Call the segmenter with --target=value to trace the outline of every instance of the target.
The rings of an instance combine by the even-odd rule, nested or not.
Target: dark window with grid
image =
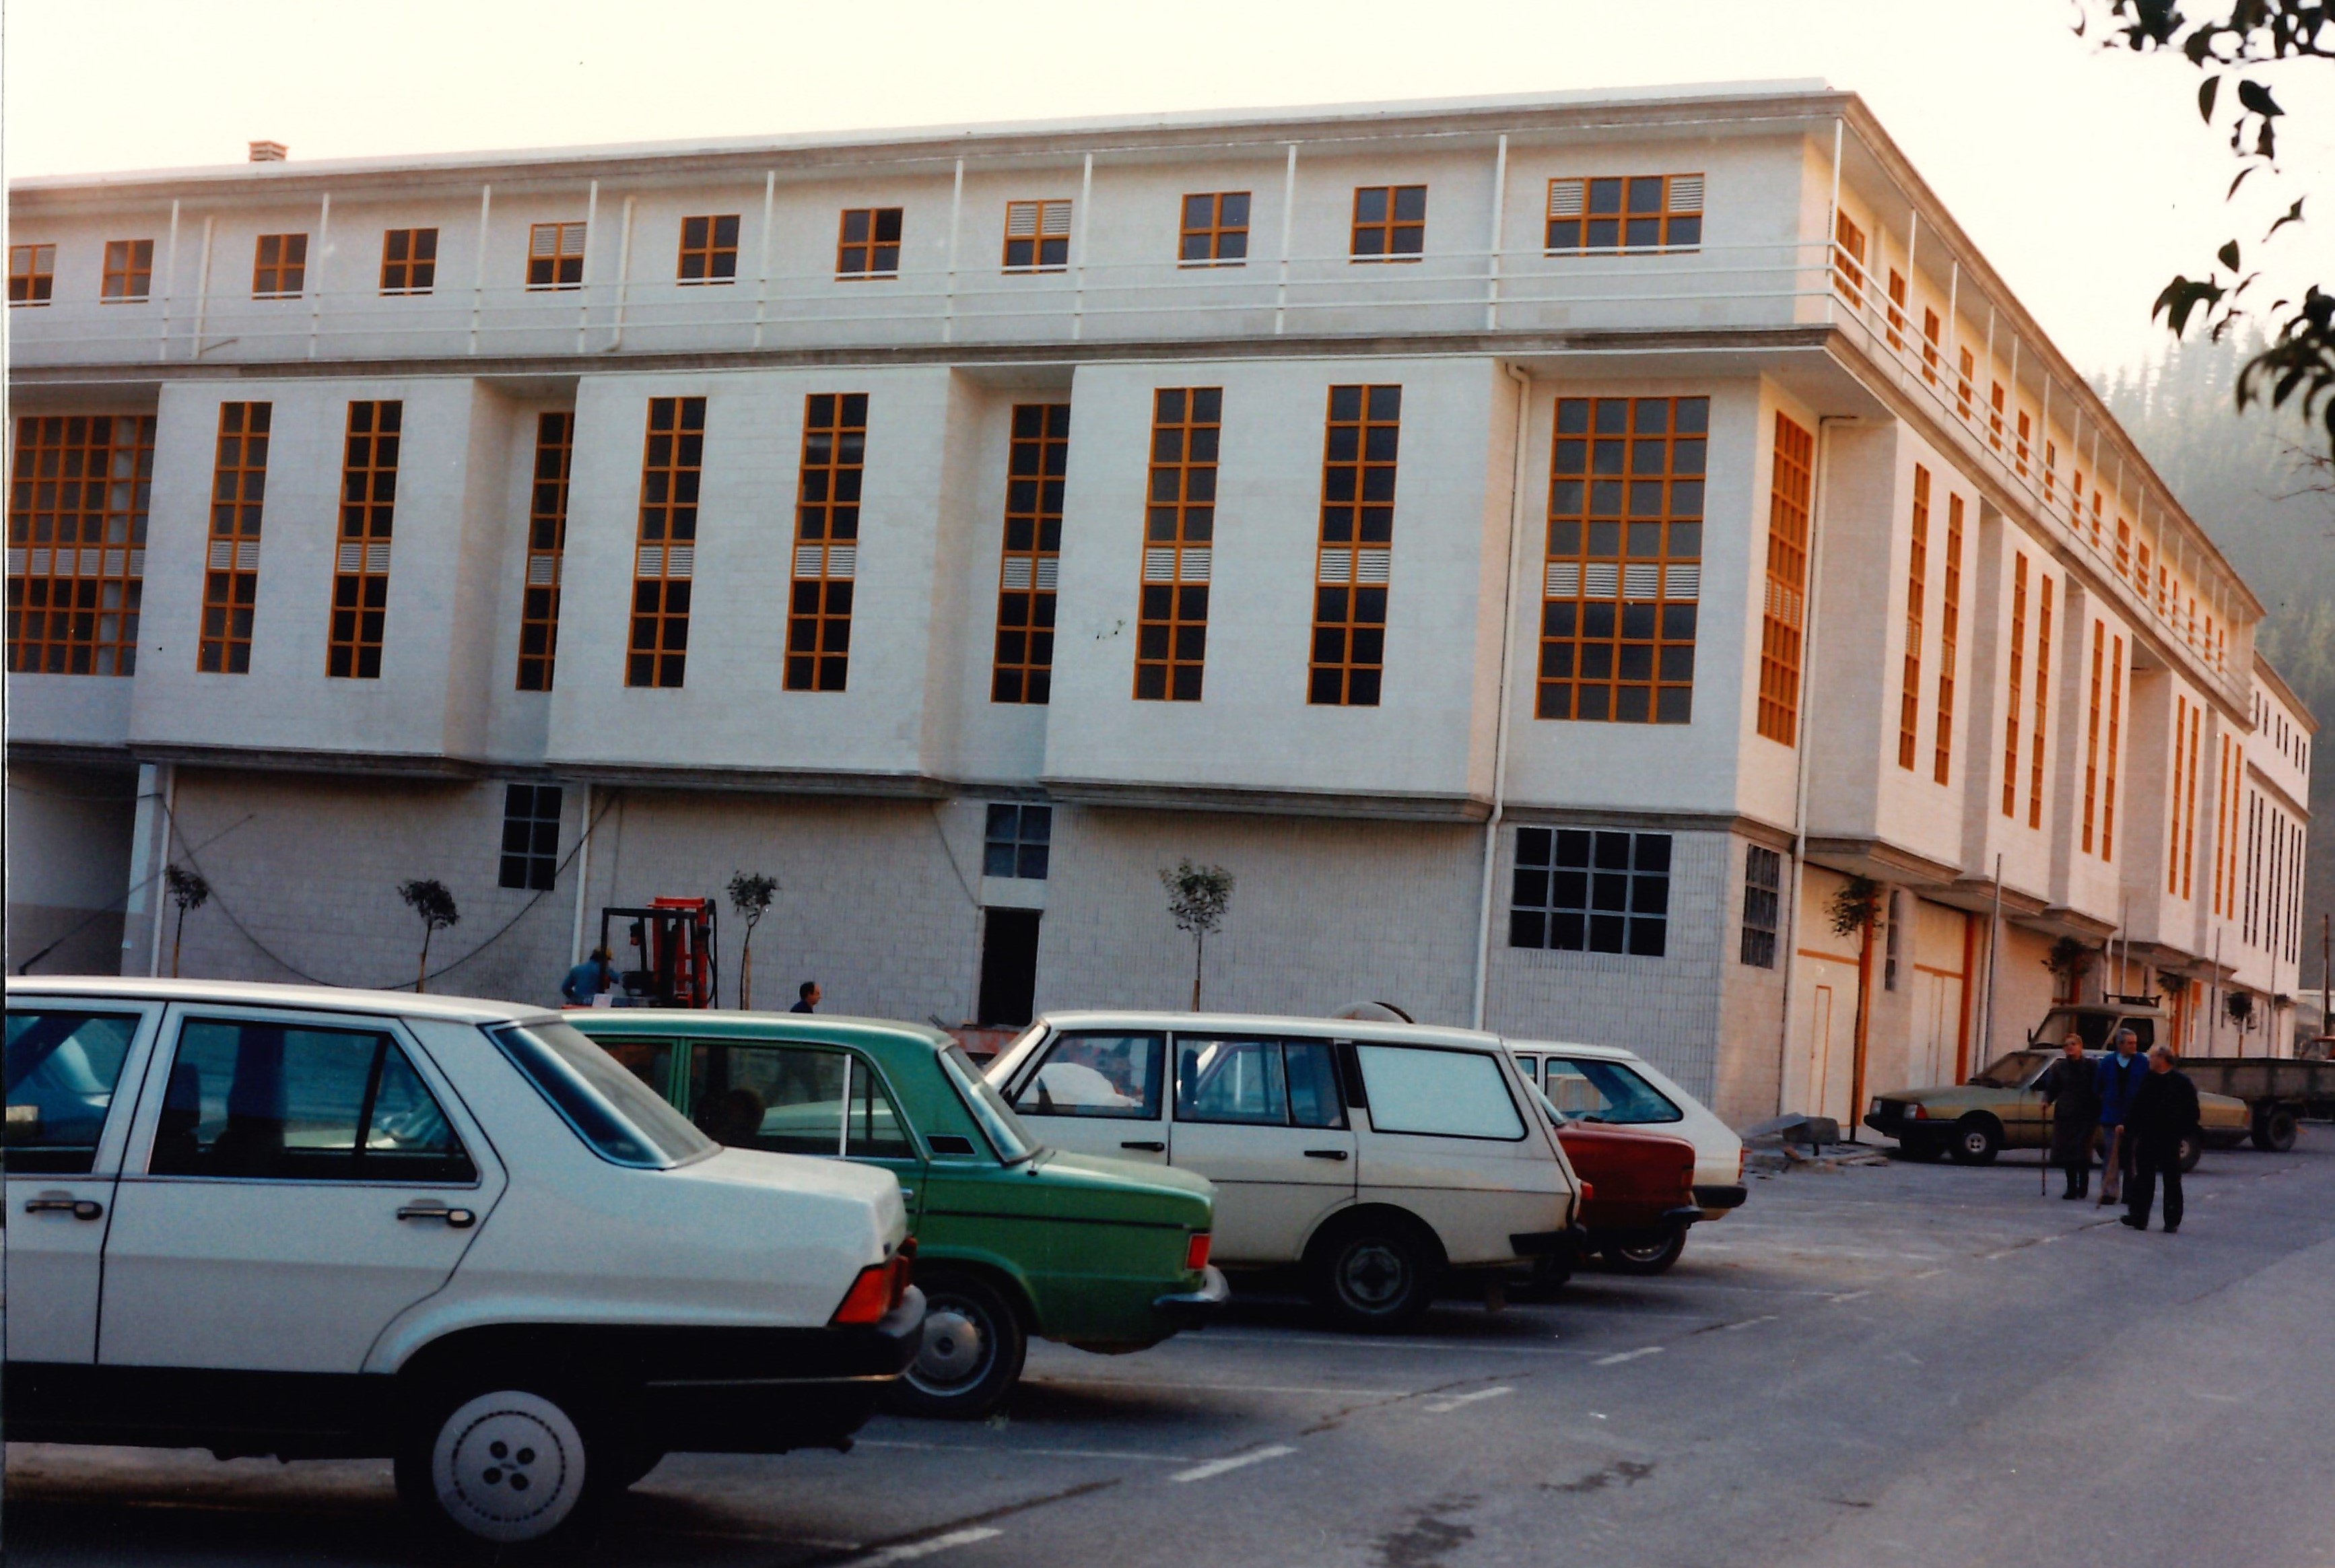
[[[1187,194],[1182,200],[1178,260],[1182,265],[1244,265],[1247,255],[1251,192]]]
[[[993,804],[988,807],[984,843],[983,876],[1003,878],[1045,879],[1048,874],[1051,808],[1048,806]]]
[[[328,651],[327,676],[373,679],[380,676],[402,418],[401,402],[354,402],[349,404]]]
[[[897,276],[905,209],[898,208],[845,209],[840,214],[836,272],[839,278]]]
[[[1776,963],[1780,906],[1781,857],[1778,851],[1751,844],[1746,850],[1745,886],[1739,957],[1744,965],[1774,969]]]
[[[307,235],[301,233],[257,236],[256,242],[252,292],[255,298],[296,297],[303,292]]]
[[[1423,252],[1424,218],[1428,188],[1423,185],[1357,188],[1354,194],[1350,258],[1356,261],[1415,261]]]
[[[1056,590],[1071,410],[1068,404],[1023,404],[1012,409],[993,682],[993,702],[1042,704],[1049,702],[1056,610]]]
[[[210,673],[248,673],[272,405],[265,402],[221,403],[198,655],[198,671]]]
[[[1662,957],[1665,952],[1671,838],[1669,834],[1524,828],[1517,830],[1511,903],[1510,946]]]
[[[436,227],[387,229],[383,235],[380,292],[383,295],[428,295],[433,291],[439,233]]]
[[[554,888],[557,867],[563,789],[556,785],[507,784],[498,886],[505,888],[547,891]]]
[[[526,287],[532,291],[573,289],[582,286],[587,229],[584,222],[531,224]]]
[[[706,402],[705,398],[651,398],[648,407],[626,679],[627,686],[679,688],[684,678]]]
[[[1709,402],[1708,398],[1559,399],[1554,440],[1536,716],[1543,719],[1681,723],[1690,721],[1697,621]]]
[[[846,690],[868,402],[867,393],[807,396],[800,468],[784,684],[786,690],[835,692]]]
[[[682,220],[676,280],[684,285],[731,284],[736,275],[740,216],[735,214],[687,217]]]
[[[1202,694],[1222,392],[1220,388],[1157,390],[1150,459],[1134,692],[1138,700],[1200,701]]]
[[[1313,704],[1374,706],[1380,702],[1390,564],[1390,541],[1401,395],[1400,386],[1332,386],[1329,391],[1313,641],[1307,700]]]
[[[567,411],[548,411],[538,415],[517,681],[518,691],[551,691],[554,682],[565,533],[573,441],[574,413]]]
[[[1551,253],[1614,250],[1648,251],[1699,247],[1703,204],[1703,175],[1694,174],[1556,179],[1549,182],[1545,247]]]
[[[108,241],[105,247],[101,283],[101,302],[105,304],[133,303],[148,300],[150,290],[154,242],[150,239]]]
[[[44,306],[49,304],[53,295],[55,247],[53,244],[37,245],[27,244],[9,247],[8,302],[11,305]]]
[[[135,672],[156,418],[100,415],[20,418],[9,498],[6,598],[7,668],[12,672],[131,676]]]

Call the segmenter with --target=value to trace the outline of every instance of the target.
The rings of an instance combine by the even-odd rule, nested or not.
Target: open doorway
[[[1016,1026],[1028,1023],[1032,1017],[1041,911],[989,907],[984,915],[977,1024],[987,1026]]]

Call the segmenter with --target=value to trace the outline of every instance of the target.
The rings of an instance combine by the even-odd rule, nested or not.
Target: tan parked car
[[[1910,1157],[1933,1160],[1945,1154],[1963,1164],[1988,1164],[2005,1147],[2035,1148],[2047,1142],[2049,1123],[2038,1081],[2060,1051],[2038,1048],[2006,1053],[1964,1085],[1902,1089],[1873,1098],[1864,1125],[1894,1138]],[[2244,1101],[2202,1091],[2199,1096],[2204,1146],[2229,1148],[2246,1137],[2252,1129],[2252,1116]],[[2185,1171],[2195,1166],[2204,1147],[2195,1138],[2185,1140],[2180,1166]],[[2103,1053],[2091,1050],[2087,1059],[2097,1062]]]

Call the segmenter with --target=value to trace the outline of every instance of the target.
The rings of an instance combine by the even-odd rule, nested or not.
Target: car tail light
[[[887,1261],[862,1269],[830,1320],[832,1326],[875,1324],[900,1305],[910,1282],[916,1245],[913,1238],[903,1242],[898,1250]]]
[[[1211,1249],[1211,1234],[1206,1232],[1193,1233],[1188,1240],[1185,1265],[1187,1271],[1202,1271],[1207,1264]]]
[[[1578,1182],[1580,1201],[1584,1204],[1593,1200],[1594,1195],[1594,1185],[1586,1179],[1582,1179]]]
[[[1930,1119],[1926,1106],[1916,1104],[1910,1108],[1908,1114],[1911,1119],[1917,1120],[1925,1120]]]
[[[1739,1184],[1743,1180],[1748,1163],[1748,1147],[1739,1145],[1739,1153],[1737,1179]]]

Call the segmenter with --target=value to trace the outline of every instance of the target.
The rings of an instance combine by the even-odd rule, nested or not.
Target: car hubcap
[[[1366,1241],[1352,1247],[1343,1258],[1339,1276],[1342,1292],[1352,1305],[1369,1311],[1382,1311],[1401,1298],[1408,1287],[1407,1262],[1394,1246],[1381,1241]]]
[[[1633,1263],[1647,1263],[1659,1260],[1668,1249],[1668,1242],[1622,1247],[1620,1251],[1626,1259]]]
[[[454,1523],[480,1538],[499,1542],[525,1541],[549,1532],[571,1512],[583,1488],[584,1450],[580,1436],[566,1413],[549,1400],[522,1391],[501,1391],[471,1399],[454,1412],[441,1428],[433,1452],[433,1480],[440,1502]]]
[[[946,1302],[928,1310],[925,1321],[922,1349],[909,1377],[914,1383],[930,1391],[948,1391],[976,1379],[989,1360],[991,1337],[980,1317],[958,1302]]]

